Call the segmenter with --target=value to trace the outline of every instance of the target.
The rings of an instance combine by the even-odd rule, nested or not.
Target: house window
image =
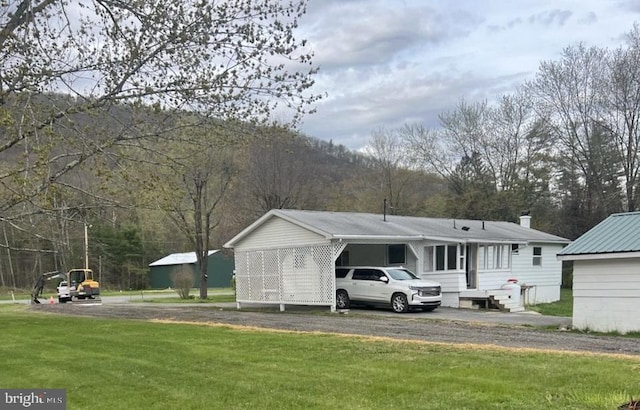
[[[510,255],[508,245],[499,245],[478,245],[478,270],[510,269]]]
[[[446,247],[443,245],[439,245],[435,247],[436,251],[436,263],[435,270],[437,271],[441,271],[445,270],[445,259]]]
[[[511,246],[511,250],[512,254],[518,254],[519,252],[519,244],[512,244]]]
[[[427,272],[452,270],[456,270],[458,258],[457,249],[458,246],[454,244],[444,245],[428,246],[424,248],[424,271]],[[462,254],[460,258],[464,258]]]
[[[432,272],[434,269],[434,248],[433,246],[429,246],[424,248],[424,271],[427,272]]]
[[[395,244],[391,245],[388,245],[387,249],[388,257],[388,264],[402,264],[406,263],[406,248],[404,244]]]
[[[482,270],[486,269],[486,246],[484,245],[479,245],[478,248],[478,263],[477,265],[479,270]]]
[[[495,247],[493,246],[487,246],[486,249],[486,268],[489,269],[494,269],[495,267],[495,260],[494,256],[495,252]]]
[[[533,247],[533,266],[541,266],[542,262],[542,248],[540,247]]]
[[[450,269],[457,269],[457,245],[448,245],[447,248],[447,268]]]

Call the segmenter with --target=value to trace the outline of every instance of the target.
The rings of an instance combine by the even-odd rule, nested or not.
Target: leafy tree
[[[250,201],[256,205],[250,208],[257,214],[262,214],[272,209],[293,209],[307,206],[318,193],[314,191],[319,185],[319,170],[309,157],[311,150],[307,143],[307,140],[280,127],[270,127],[261,129],[255,133],[256,137],[246,147],[246,162],[241,182]]]
[[[92,225],[90,231],[91,237],[89,242],[93,261],[92,265],[105,272],[101,279],[120,289],[137,289],[144,288],[147,280],[140,280],[146,277],[146,271],[143,259],[145,250],[137,227],[131,225],[120,227],[98,222]]]
[[[603,107],[603,94],[606,89],[608,52],[595,47],[590,48],[581,45],[566,48],[560,60],[541,63],[539,72],[534,81],[527,85],[535,96],[538,111],[547,121],[549,132],[557,139],[558,147],[564,157],[565,173],[572,176],[577,172],[580,178],[577,182],[584,184],[585,211],[592,214],[586,220],[601,219],[609,213],[619,210],[620,204],[619,199],[611,196],[611,184],[615,182],[620,164],[619,158],[615,154],[615,147],[610,134],[599,125],[597,119],[602,117]],[[575,183],[570,186],[579,187]],[[567,171],[566,167],[574,168]],[[573,192],[574,197],[579,193]]]
[[[602,113],[597,120],[599,125],[609,133],[615,146],[615,154],[621,166],[621,172],[624,182],[625,210],[634,211],[639,208],[640,170],[640,27],[636,24],[628,35],[628,46],[619,48],[612,52],[608,60],[608,77],[607,86],[603,94],[603,108]]]
[[[214,118],[266,122],[277,105],[290,109],[294,124],[317,97],[306,93],[315,72],[304,43],[292,34],[306,8],[306,2],[231,0],[222,2],[202,0],[159,0],[154,2],[97,0],[85,1],[20,0],[0,2],[0,160],[0,219],[27,228],[29,215],[49,215],[65,205],[46,201],[56,189],[86,192],[73,178],[64,179],[73,171],[92,169],[90,159],[98,157],[104,160],[116,146],[136,144],[142,140],[172,133],[175,111],[196,111],[199,115]],[[97,117],[109,117],[99,127],[93,119]]]
[[[184,237],[195,252],[200,269],[199,276],[200,298],[207,299],[207,265],[208,252],[212,243],[212,233],[221,221],[225,205],[225,198],[235,173],[233,156],[240,137],[237,133],[242,127],[237,129],[218,122],[203,123],[193,118],[185,118],[179,131],[171,139],[160,139],[147,146],[127,150],[121,153],[121,158],[128,157],[130,163],[136,164],[137,174],[128,176],[129,181],[141,194],[141,203],[145,206],[154,206],[161,210],[175,228]]]
[[[375,177],[378,187],[378,203],[382,198],[387,199],[388,203],[388,212],[392,214],[406,214],[408,206],[407,191],[415,174],[408,169],[410,162],[405,141],[399,136],[397,132],[386,130],[381,128],[373,132],[369,141],[368,147],[365,153],[374,159],[374,163],[371,172]]]

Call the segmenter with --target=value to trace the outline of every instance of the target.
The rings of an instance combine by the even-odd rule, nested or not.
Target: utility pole
[[[85,269],[89,269],[88,254],[88,226],[85,222],[84,227],[84,237],[85,253],[84,258],[85,262],[84,267]]]

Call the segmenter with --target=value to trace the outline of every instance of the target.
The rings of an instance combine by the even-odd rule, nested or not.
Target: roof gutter
[[[556,256],[557,260],[562,261],[589,260],[616,259],[635,258],[640,258],[640,251],[628,251],[626,252],[608,252],[604,253],[572,254],[557,254]]]
[[[405,236],[383,235],[374,235],[376,236],[368,235],[340,235],[332,235],[332,239],[347,240],[374,240],[372,241],[381,240],[408,241],[422,240],[424,238],[421,236]]]

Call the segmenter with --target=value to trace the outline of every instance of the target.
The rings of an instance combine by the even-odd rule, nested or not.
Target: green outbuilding
[[[182,269],[187,269],[192,272],[193,278],[193,287],[199,287],[199,267],[195,252],[171,254],[167,256],[149,264],[150,270],[150,286],[154,289],[159,289],[174,288],[172,276]],[[226,288],[231,286],[231,281],[234,270],[234,261],[233,257],[227,256],[218,250],[210,250],[208,255],[207,262],[208,287],[215,288]]]

